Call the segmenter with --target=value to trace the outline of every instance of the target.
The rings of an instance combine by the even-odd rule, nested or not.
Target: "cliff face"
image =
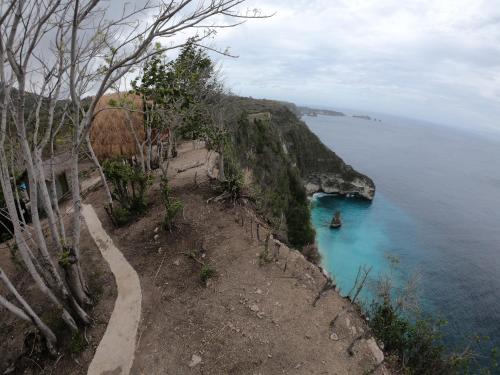
[[[342,174],[328,173],[312,173],[307,176],[305,180],[305,187],[308,194],[313,194],[317,192],[323,192],[333,194],[356,196],[369,200],[374,199],[375,187],[371,179],[363,175],[354,178],[348,181],[344,180]]]
[[[288,105],[278,102],[266,100],[258,100],[243,98],[233,98],[237,107],[248,113],[248,127],[266,126],[271,128],[266,136],[276,138],[274,142],[279,142],[284,155],[278,156],[287,160],[298,169],[307,194],[312,194],[316,192],[334,193],[342,195],[353,195],[369,200],[373,199],[375,192],[375,185],[370,178],[356,171],[322,143],[316,135],[311,132],[305,123],[298,118]],[[257,157],[254,162],[262,162]],[[277,173],[276,169],[273,173]]]
[[[372,201],[375,193],[375,185],[370,178],[356,171],[349,165],[345,164],[343,160],[321,142],[317,136],[310,131],[306,124],[291,113],[286,113],[286,109],[275,116],[273,122],[281,131],[290,157],[296,164],[301,174],[307,193],[312,194],[316,192],[334,193],[344,195],[352,195],[361,197]]]

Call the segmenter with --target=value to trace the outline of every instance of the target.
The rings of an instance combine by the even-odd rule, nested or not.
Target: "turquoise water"
[[[396,253],[400,255],[410,250],[405,243],[408,228],[412,227],[411,218],[396,206],[392,204],[380,194],[373,203],[358,200],[318,194],[313,197],[312,204],[312,220],[317,232],[317,240],[322,258],[322,264],[335,280],[343,295],[347,295],[352,288],[360,266],[373,267],[369,274],[373,279],[392,273],[387,260],[387,255]],[[336,210],[341,212],[343,224],[340,229],[331,229],[329,225]],[[371,289],[368,284],[362,294],[364,300],[369,300]],[[397,233],[404,233],[405,235],[398,238]],[[398,274],[393,276],[398,278]]]
[[[372,279],[388,270],[387,253],[400,258],[400,274],[396,276],[397,283],[411,275],[419,275],[419,290],[422,309],[426,312],[446,319],[449,323],[446,329],[446,343],[453,347],[461,347],[468,338],[477,334],[491,337],[491,344],[483,346],[483,355],[492,346],[500,347],[500,141],[498,137],[490,138],[445,127],[390,116],[376,115],[382,123],[345,117],[308,117],[304,119],[310,128],[322,141],[356,169],[372,178],[378,188],[373,203],[328,196],[316,196],[313,200],[312,218],[316,231],[324,268],[332,274],[345,295],[352,288],[359,265],[373,266]],[[330,229],[328,225],[336,210],[340,210],[344,223],[339,230]],[[362,297],[369,299],[369,290]]]

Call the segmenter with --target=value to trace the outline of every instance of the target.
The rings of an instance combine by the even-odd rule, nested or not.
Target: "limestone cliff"
[[[312,133],[304,122],[299,119],[296,113],[285,103],[267,100],[257,100],[245,98],[232,98],[236,106],[247,113],[248,122],[247,126],[259,129],[266,127],[264,136],[268,138],[275,138],[275,140],[267,139],[268,142],[280,142],[284,155],[277,155],[297,167],[307,193],[312,194],[316,192],[322,192],[357,196],[369,200],[373,199],[375,192],[375,185],[370,178],[356,171],[349,165],[345,164],[341,158],[323,144],[316,135]],[[253,163],[261,163],[263,158],[255,158]],[[253,130],[245,129],[247,134]],[[276,177],[277,170],[272,171]]]

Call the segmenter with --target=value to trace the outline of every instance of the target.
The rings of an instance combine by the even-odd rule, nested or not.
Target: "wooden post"
[[[279,242],[275,242],[274,246],[273,257],[275,260],[279,257],[280,247],[281,246]]]
[[[283,272],[286,272],[287,269],[288,257],[289,254],[288,254],[285,260],[285,264],[283,270]]]

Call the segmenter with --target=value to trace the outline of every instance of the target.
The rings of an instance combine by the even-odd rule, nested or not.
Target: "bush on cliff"
[[[309,202],[301,180],[296,171],[290,169],[288,173],[290,199],[287,210],[287,215],[288,237],[290,243],[296,248],[301,249],[305,246],[314,243],[315,239],[315,231],[312,226],[311,221]]]
[[[115,224],[119,226],[127,223],[135,217],[145,212],[147,207],[146,197],[147,192],[153,181],[152,176],[146,172],[142,171],[140,167],[131,164],[127,161],[123,160],[111,160],[103,162],[103,170],[106,177],[113,187],[112,195],[114,200],[119,204],[107,207],[108,212]]]
[[[314,243],[315,233],[311,223],[309,204],[299,171],[287,154],[282,146],[280,133],[273,120],[259,119],[248,120],[248,112],[243,111],[240,116],[232,126],[232,141],[238,153],[234,155],[242,166],[251,169],[256,192],[257,203],[259,212],[267,218],[275,228],[282,229],[283,219],[286,219],[286,233],[289,243],[300,250],[305,246]]]
[[[418,312],[415,279],[407,279],[407,286],[397,287],[393,281],[392,272],[398,267],[399,261],[396,257],[389,256],[391,274],[379,277],[375,284],[375,299],[368,310],[369,324],[376,338],[384,344],[384,351],[397,361],[393,365],[399,373],[410,375],[437,375],[480,374],[487,375],[492,374],[497,367],[496,358],[496,350],[492,349],[489,367],[483,367],[484,361],[480,364],[474,346],[480,344],[480,340],[476,338],[462,351],[455,353],[450,353],[443,341],[443,328],[446,322],[428,317],[422,317]]]

